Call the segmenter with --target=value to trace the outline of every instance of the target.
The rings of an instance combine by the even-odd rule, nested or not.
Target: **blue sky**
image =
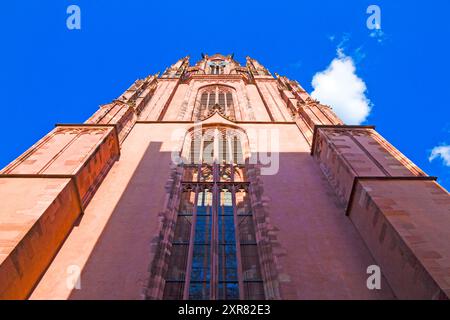
[[[438,176],[441,183],[450,190],[450,169],[440,155],[444,155],[450,142],[450,111],[448,102],[450,65],[450,27],[447,21],[450,13],[450,2],[446,0],[429,1],[421,5],[415,1],[334,1],[241,1],[207,2],[157,1],[65,0],[22,1],[2,1],[0,8],[0,34],[2,42],[0,53],[0,87],[3,122],[0,139],[0,167],[6,165],[54,127],[54,123],[71,123],[84,122],[101,104],[109,102],[121,94],[134,80],[163,70],[182,56],[189,55],[194,62],[202,53],[234,53],[238,61],[245,62],[245,55],[253,56],[270,70],[299,81],[308,92],[313,92],[312,80],[316,73],[326,71],[334,59],[339,59],[337,48],[353,64],[355,77],[363,82],[367,89],[363,94],[370,102],[371,110],[363,124],[375,124],[379,132],[428,174]],[[366,8],[373,3],[380,7],[382,36],[372,38],[366,24]],[[66,9],[71,3],[81,7],[81,30],[68,30],[66,26]],[[435,159],[429,160],[432,149],[439,146]]]

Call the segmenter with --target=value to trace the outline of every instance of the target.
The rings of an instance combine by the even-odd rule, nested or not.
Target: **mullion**
[[[225,176],[228,164],[222,165],[213,162],[211,173],[204,172],[213,179],[203,179],[211,182],[205,183],[201,180],[202,164],[198,166],[197,181],[189,181],[193,189],[202,191],[196,191],[195,206],[193,214],[179,213],[178,217],[185,217],[192,222],[191,242],[173,242],[174,245],[185,246],[189,245],[189,249],[192,253],[192,257],[187,267],[191,272],[190,282],[186,282],[188,293],[185,298],[194,299],[243,298],[245,295],[243,283],[263,283],[259,279],[243,280],[240,252],[241,247],[252,245],[256,247],[256,242],[250,240],[248,243],[240,241],[239,224],[244,220],[252,217],[251,213],[237,214],[237,210],[235,190],[242,187],[234,182],[234,166],[230,163],[231,173],[231,181],[221,181],[221,171],[222,167]],[[197,153],[204,155],[204,146],[210,143],[214,143],[215,154],[218,151],[221,160],[225,160],[225,155],[220,155],[220,151],[226,154],[227,149],[231,149],[232,158],[237,162],[242,155],[238,137],[231,138],[232,146],[228,144],[226,134],[221,145],[213,142],[218,137],[203,138],[203,145]],[[209,92],[207,98],[207,106],[218,100],[219,105],[227,107],[233,104],[233,100],[223,93],[219,93],[216,87],[216,93]],[[228,172],[223,180],[228,180]],[[252,253],[247,257],[254,257]],[[172,280],[176,279],[168,279],[168,283]]]
[[[192,263],[194,246],[194,240],[197,215],[197,211],[199,194],[199,190],[198,185],[195,189],[194,204],[192,221],[189,241],[188,257],[186,271],[186,279],[183,290],[183,299],[189,299],[190,283],[192,267]],[[201,175],[197,174],[197,180],[199,181]],[[200,164],[197,168],[197,172],[201,172],[199,171]]]

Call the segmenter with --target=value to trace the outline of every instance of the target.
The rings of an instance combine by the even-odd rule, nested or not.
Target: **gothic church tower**
[[[193,65],[188,57],[182,58],[162,73],[138,80],[118,98],[102,106],[83,124],[60,124],[0,172],[0,299],[386,299],[448,299],[450,295],[450,198],[448,192],[390,144],[371,126],[350,126],[343,123],[330,108],[311,98],[299,83],[270,72],[257,60],[247,57],[245,66],[236,61],[232,55],[205,55]],[[369,270],[380,271],[380,288],[368,287]]]

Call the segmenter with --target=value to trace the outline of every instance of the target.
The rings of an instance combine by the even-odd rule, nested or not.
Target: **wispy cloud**
[[[437,158],[441,158],[444,165],[450,167],[450,145],[441,145],[433,148],[429,157],[429,161],[431,162]]]
[[[365,121],[371,111],[372,103],[366,96],[367,87],[365,83],[356,73],[356,69],[354,60],[345,54],[343,46],[349,37],[343,39],[337,48],[337,57],[333,59],[329,66],[324,70],[316,73],[313,78],[312,85],[314,89],[310,96],[332,107],[338,116],[347,124],[360,124]]]
[[[337,47],[338,49],[336,50],[340,50],[344,51],[346,48],[347,43],[349,42],[351,38],[351,34],[349,33],[344,33],[341,38],[341,41],[338,43]]]
[[[363,46],[360,46],[354,50],[354,52],[352,56],[354,61],[356,65],[366,58],[366,54],[363,49]]]
[[[359,64],[360,62],[366,58],[366,53],[364,50],[364,45],[361,45],[355,49],[351,49],[349,46],[349,43],[351,39],[351,34],[349,33],[344,33],[341,37],[339,42],[336,47],[338,54],[345,52],[343,51],[349,52],[353,52],[347,56],[350,56],[353,60],[355,65]],[[332,43],[336,38],[334,35],[332,36],[328,36],[328,37]]]

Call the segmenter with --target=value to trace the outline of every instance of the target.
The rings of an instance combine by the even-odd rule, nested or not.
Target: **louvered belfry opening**
[[[211,64],[210,67],[210,74],[218,75],[220,74],[224,74],[225,69],[224,66],[225,65],[215,64]]]
[[[184,165],[180,202],[167,272],[165,278],[164,299],[219,300],[234,299],[264,299],[265,295],[256,240],[254,219],[250,203],[249,184],[246,180],[241,141],[238,136],[230,134],[228,130],[222,130],[215,128],[193,137],[190,144],[189,159]]]

